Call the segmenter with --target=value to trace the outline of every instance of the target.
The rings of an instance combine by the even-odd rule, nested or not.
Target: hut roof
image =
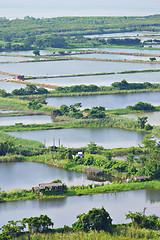
[[[102,170],[97,169],[89,168],[85,170],[88,172],[98,173],[102,173],[104,171]]]
[[[60,182],[56,183],[45,183],[39,184],[39,187],[61,187],[62,185],[62,183]]]

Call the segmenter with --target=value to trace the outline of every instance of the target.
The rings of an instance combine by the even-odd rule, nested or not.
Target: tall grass
[[[132,227],[122,226],[117,230],[115,230],[113,234],[107,233],[103,231],[98,232],[96,231],[91,231],[87,233],[81,231],[77,232],[59,233],[51,234],[36,234],[30,235],[30,238],[26,235],[23,236],[18,238],[18,240],[29,240],[27,239],[34,240],[124,240],[137,239],[141,240],[141,239],[145,240],[150,239],[158,240],[160,238],[159,234],[153,231],[145,229],[137,229]]]
[[[13,142],[15,149],[16,154],[21,155],[21,154],[26,156],[30,156],[39,154],[43,152],[44,146],[42,143],[37,141],[24,139],[9,135],[9,134],[2,132],[0,132],[0,138],[2,141],[6,141],[8,140]],[[14,156],[13,156],[14,159],[16,157]],[[12,156],[10,157],[12,158]]]

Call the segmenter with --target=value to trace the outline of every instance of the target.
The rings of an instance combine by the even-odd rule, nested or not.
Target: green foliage
[[[103,208],[99,209],[94,208],[91,210],[86,214],[82,214],[77,216],[77,217],[79,220],[72,225],[74,231],[81,230],[85,231],[87,232],[91,230],[95,230],[99,231],[103,230],[107,232],[112,232],[112,220],[108,212],[102,207]]]
[[[35,49],[34,48],[33,53],[35,56],[39,56],[40,54],[40,50],[39,49]]]
[[[42,106],[39,102],[38,100],[34,100],[34,99],[28,103],[28,108],[31,109],[37,110],[41,108]]]
[[[27,156],[31,156],[39,154],[43,152],[44,150],[44,146],[42,143],[30,140],[23,139],[16,137],[14,137],[6,133],[4,133],[0,132],[0,140],[1,138],[0,144],[2,144],[1,147],[1,155],[5,155],[7,153],[20,155]]]
[[[27,218],[23,218],[22,223],[26,224],[26,223],[28,224],[29,232],[34,233],[38,233],[38,232],[40,233],[47,232],[49,227],[52,226],[52,228],[54,224],[51,220],[47,215],[40,215],[40,217],[33,217]]]
[[[140,123],[141,129],[144,129],[145,127],[145,125],[147,121],[148,117],[142,116],[144,117],[138,117],[138,122]]]
[[[24,95],[29,95],[42,94],[46,94],[50,92],[46,89],[42,87],[38,88],[34,85],[32,84],[27,84],[26,88],[14,89],[12,92],[13,95],[21,95],[19,96]]]
[[[21,231],[22,233],[25,227],[25,225],[20,221],[8,221],[8,224],[4,225],[0,230],[3,232],[0,235],[0,239],[5,240],[9,240],[13,238],[15,238],[15,239],[21,235]]]
[[[131,219],[133,224],[136,225],[141,228],[154,229],[158,230],[159,228],[160,230],[160,224],[158,220],[159,218],[155,215],[151,215],[147,216],[144,214],[140,212],[132,213],[131,211],[127,214],[126,215],[126,219]]]
[[[96,145],[94,142],[90,142],[87,146],[86,151],[87,151],[91,154],[96,154],[98,151],[97,143]]]
[[[142,45],[142,43],[140,39],[136,38],[133,39],[129,38],[120,39],[116,38],[109,38],[108,40],[107,38],[107,43],[111,45],[124,45],[129,46],[138,45]]]
[[[138,89],[145,89],[152,88],[156,88],[157,85],[156,84],[152,84],[148,82],[140,83],[129,83],[125,80],[120,81],[122,82],[115,82],[111,84],[112,87],[117,88],[121,90],[125,90]]]
[[[148,111],[154,111],[155,109],[155,108],[152,104],[141,102],[139,102],[133,106],[128,106],[129,109],[133,110]]]
[[[16,151],[15,150],[14,143],[12,141],[8,140],[2,141],[1,139],[0,144],[0,156],[4,156],[8,153],[12,153]]]

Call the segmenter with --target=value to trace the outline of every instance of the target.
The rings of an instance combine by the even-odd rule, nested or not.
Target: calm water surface
[[[139,102],[140,101],[144,102],[149,103],[156,106],[160,105],[160,95],[159,91],[154,93],[144,93],[124,94],[104,95],[89,96],[85,96],[65,97],[61,97],[45,98],[48,103],[48,105],[59,107],[64,104],[69,105],[77,103],[82,103],[82,107],[85,108],[90,108],[96,106],[102,106],[108,109],[124,108],[129,105],[133,105]]]
[[[150,57],[146,57],[136,56],[128,55],[112,54],[105,54],[95,53],[93,54],[82,54],[72,55],[70,56],[81,58],[89,58],[104,59],[109,59],[124,60],[137,60],[150,61]],[[159,61],[160,61],[160,57],[156,57],[156,60]]]
[[[160,64],[154,64],[138,63],[134,63],[112,62],[107,62],[76,60],[68,60],[66,61],[59,61],[39,62],[17,63],[0,64],[0,70],[3,71],[18,74],[33,76],[41,76],[46,75],[44,76],[61,75],[71,74],[86,73],[107,72],[113,72],[131,70],[155,69],[160,69]]]
[[[17,83],[14,82],[0,81],[0,89],[3,89],[8,92],[11,92],[15,89],[25,88],[27,86],[25,84]],[[4,77],[7,78],[9,77]]]
[[[120,129],[108,128],[88,128],[86,129],[82,128],[78,128],[76,129],[62,129],[46,130],[34,131],[10,132],[11,135],[14,136],[20,137],[26,139],[39,141],[43,143],[47,146],[49,146],[53,145],[53,143],[54,139],[56,144],[58,147],[59,141],[60,138],[60,144],[61,144],[67,147],[85,147],[90,142],[94,142],[97,144],[106,148],[128,147],[135,146],[136,146],[141,143],[145,135],[143,132],[129,131]]]
[[[39,200],[16,202],[0,203],[0,216],[1,214],[0,223],[0,227],[5,224],[6,224],[8,220],[20,220],[25,217],[38,216],[41,214],[46,214],[53,220],[54,224],[54,228],[61,227],[65,225],[71,226],[76,220],[77,222],[76,216],[83,213],[87,213],[91,209],[94,207],[99,208],[104,207],[110,214],[113,219],[113,223],[126,223],[125,215],[130,211],[135,212],[141,212],[146,206],[146,215],[156,214],[160,217],[159,209],[160,207],[160,191],[152,190],[139,190],[137,191],[132,191],[116,193],[101,194],[89,196],[72,197],[68,197],[63,199],[45,200]]]
[[[18,162],[14,163],[0,163],[0,181],[1,189],[7,191],[5,190],[18,189],[30,189],[35,186],[38,186],[39,183],[48,183],[54,181],[52,180],[61,179],[67,186],[76,185],[83,185],[81,184],[87,185],[93,182],[94,181],[87,180],[87,175],[85,174],[68,171],[61,169],[55,168],[44,164],[32,162]]]
[[[109,86],[114,82],[118,82],[123,80],[124,79],[131,83],[132,82],[136,82],[141,83],[145,82],[156,83],[160,83],[160,73],[158,72],[150,72],[146,73],[140,73],[126,74],[122,74],[102,75],[89,76],[69,77],[52,78],[38,79],[30,79],[29,82],[39,83],[50,84],[48,85],[67,86],[79,85],[83,84],[87,85],[94,84],[98,86]]]
[[[149,50],[135,49],[119,48],[82,48],[80,49],[86,50],[90,49],[91,50],[106,51],[111,52],[115,52],[119,53],[117,52],[132,53],[138,53],[153,54],[159,54],[160,56],[160,50],[153,50],[147,49]]]
[[[97,37],[100,38],[98,37],[103,38],[108,38],[123,37],[139,37],[137,38],[144,36],[160,36],[160,33],[148,32],[123,32],[119,33],[115,33],[101,34],[86,35],[83,37],[93,38]]]
[[[53,123],[54,121],[50,116],[40,115],[33,115],[31,116],[20,116],[4,117],[0,117],[0,126],[14,125],[15,123],[32,124],[38,124]]]
[[[29,50],[25,51],[13,51],[1,52],[1,54],[14,55],[23,55],[30,56],[34,56],[33,51],[34,50]],[[54,51],[47,50],[40,50],[40,55],[45,55],[54,53],[52,52]]]
[[[0,74],[0,79],[3,79],[14,78],[11,76]],[[1,82],[0,80],[0,84],[1,86]]]
[[[143,113],[131,114],[121,115],[128,118],[132,118],[137,120],[139,118],[137,117],[141,117],[145,116],[148,117],[147,122],[148,123],[152,125],[160,125],[160,112],[146,112],[148,113]]]
[[[19,61],[28,60],[32,60],[32,58],[19,57],[7,56],[1,56],[0,54],[0,62],[6,62]]]

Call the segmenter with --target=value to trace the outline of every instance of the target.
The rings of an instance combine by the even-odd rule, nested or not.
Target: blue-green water
[[[28,76],[46,76],[59,75],[74,74],[87,73],[108,72],[115,72],[131,70],[155,69],[160,69],[160,64],[156,64],[136,63],[112,62],[89,61],[81,60],[69,60],[67,61],[57,61],[39,62],[17,63],[0,64],[0,70],[3,71],[15,74],[20,74]]]
[[[82,103],[82,108],[90,108],[96,106],[102,106],[108,109],[124,108],[129,105],[134,105],[140,101],[148,103],[150,103],[155,106],[159,106],[160,104],[160,93],[158,92],[152,92],[148,93],[142,93],[122,94],[118,94],[104,95],[84,96],[64,97],[57,97],[45,98],[48,103],[48,105],[59,107],[64,104],[69,105],[77,103]]]
[[[56,129],[50,130],[30,131],[26,131],[10,132],[11,135],[31,140],[34,140],[39,141],[43,143],[47,146],[52,146],[54,141],[57,146],[58,146],[60,140],[60,145],[62,145],[68,147],[85,147],[90,142],[94,142],[100,146],[107,148],[127,147],[136,146],[141,143],[145,135],[144,132],[140,132],[124,130],[120,129],[108,128],[77,128],[72,129]]]

